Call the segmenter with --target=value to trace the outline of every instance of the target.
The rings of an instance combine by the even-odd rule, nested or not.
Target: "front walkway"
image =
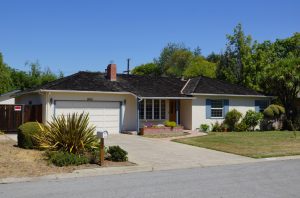
[[[187,168],[200,167],[222,165],[236,164],[252,162],[256,162],[257,160],[250,158],[227,153],[192,146],[173,142],[165,140],[148,138],[143,137],[134,135],[110,135],[106,140],[106,146],[113,145],[118,145],[125,149],[129,154],[129,160],[140,165],[151,166],[155,170],[163,170],[174,169]]]

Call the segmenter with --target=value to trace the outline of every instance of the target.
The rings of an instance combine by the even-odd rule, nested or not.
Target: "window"
[[[154,119],[160,119],[160,101],[158,100],[154,100]]]
[[[255,102],[256,112],[263,112],[265,108],[267,108],[269,105],[269,101],[267,100],[256,100]]]
[[[152,100],[146,100],[146,119],[152,119]]]
[[[161,100],[161,119],[165,119],[165,100]]]
[[[144,99],[146,100],[142,100],[139,104],[139,119],[156,120],[165,119],[166,115],[165,111],[166,107],[165,108],[166,103],[165,100],[160,100]]]
[[[211,100],[211,117],[214,118],[222,118],[224,117],[223,114],[224,103],[223,100]]]
[[[143,99],[140,103],[139,101],[139,119],[144,119],[144,101]]]

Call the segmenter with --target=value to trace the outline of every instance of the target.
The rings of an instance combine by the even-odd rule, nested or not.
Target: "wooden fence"
[[[3,131],[8,132],[12,132],[17,131],[18,127],[22,124],[26,122],[35,121],[42,122],[42,105],[0,105],[0,130]]]

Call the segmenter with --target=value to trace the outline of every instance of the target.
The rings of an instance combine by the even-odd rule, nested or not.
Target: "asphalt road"
[[[288,160],[284,161],[279,161],[252,163],[239,165],[234,165],[200,168],[165,171],[159,171],[108,176],[102,176],[51,181],[42,181],[22,183],[4,184],[0,184],[0,198],[12,198],[16,197],[25,198],[75,198],[82,197],[115,198],[120,197],[141,198],[145,197],[180,198],[194,197],[197,198],[201,197],[208,198],[214,197],[221,198],[235,198],[250,197],[277,198],[300,197],[300,160]]]

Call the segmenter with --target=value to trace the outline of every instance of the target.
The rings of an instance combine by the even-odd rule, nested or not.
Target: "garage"
[[[89,114],[90,124],[94,125],[98,129],[103,129],[107,130],[111,134],[115,134],[120,133],[120,102],[108,101],[55,101],[55,108],[54,115],[57,116],[70,114],[75,113],[80,113],[84,112]]]

